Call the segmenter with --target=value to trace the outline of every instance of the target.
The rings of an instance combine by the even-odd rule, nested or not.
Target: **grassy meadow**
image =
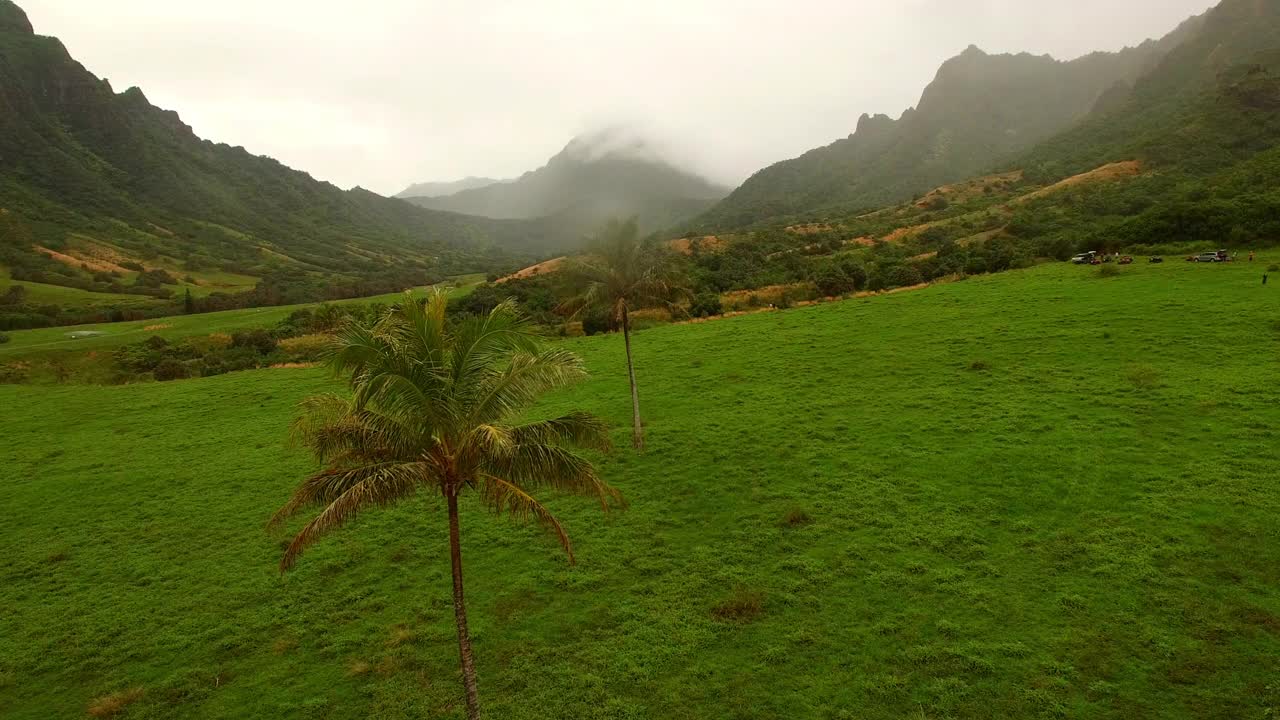
[[[539,412],[590,409],[613,423],[618,449],[599,463],[604,478],[624,492],[631,508],[605,517],[588,500],[551,498],[579,554],[573,568],[544,534],[464,506],[463,539],[470,617],[486,714],[506,720],[1033,718],[1268,718],[1280,711],[1280,479],[1280,384],[1280,284],[1259,285],[1263,263],[1199,266],[1173,262],[1122,268],[1116,278],[1064,264],[975,278],[923,290],[639,332],[634,343],[649,450],[639,457],[628,450],[629,403],[621,336],[566,340],[587,362],[593,377],[544,401]],[[15,720],[117,715],[123,718],[462,718],[443,505],[435,496],[365,515],[315,548],[285,577],[275,571],[284,538],[266,533],[265,521],[312,464],[284,440],[297,401],[337,385],[323,371],[272,369],[193,380],[123,386],[0,387],[0,548],[0,716]]]
[[[123,322],[41,328],[8,332],[10,342],[0,346],[0,361],[38,353],[65,351],[81,352],[103,350],[144,340],[152,336],[159,336],[171,341],[192,336],[269,326],[282,320],[299,309],[317,307],[321,302],[292,305],[257,307]],[[464,295],[484,281],[484,275],[462,275],[450,280],[452,295]],[[332,301],[333,305],[356,304],[393,303],[400,299],[403,293],[391,293],[383,295]],[[71,333],[88,331],[101,334],[88,337],[69,337]],[[417,297],[425,297],[426,287],[414,290]],[[63,288],[59,288],[71,292],[84,292]]]

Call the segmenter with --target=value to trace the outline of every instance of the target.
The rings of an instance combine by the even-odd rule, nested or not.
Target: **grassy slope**
[[[12,341],[0,347],[0,360],[14,359],[35,352],[70,350],[76,351],[106,349],[142,340],[155,334],[172,340],[189,336],[232,331],[246,328],[271,326],[301,308],[315,307],[321,303],[239,309],[218,312],[155,318],[138,321],[44,328],[9,332]],[[349,304],[390,303],[400,299],[401,292],[384,295],[335,301],[331,304]],[[450,292],[456,294],[468,293],[484,280],[484,275],[465,275],[452,280],[459,285]],[[68,339],[68,333],[79,331],[102,332],[101,336],[76,339]]]
[[[631,510],[604,519],[583,500],[552,501],[577,543],[580,565],[570,569],[540,533],[470,512],[463,523],[471,612],[487,711],[499,718],[900,718],[905,717],[1246,718],[1280,705],[1272,669],[1280,648],[1280,493],[1277,489],[1276,286],[1258,286],[1259,264],[1131,266],[1117,279],[1067,264],[974,279],[912,293],[642,332],[635,344],[652,449],[641,458],[620,449],[601,469],[631,500]],[[145,690],[129,718],[461,718],[443,519],[435,497],[368,515],[317,548],[285,579],[273,572],[281,546],[261,525],[310,464],[282,441],[295,402],[332,384],[318,371],[269,370],[188,381],[119,387],[0,388],[2,436],[0,545],[9,549],[0,579],[0,703],[9,718],[75,717],[92,697],[135,686]],[[611,419],[624,446],[628,408],[620,337],[572,340],[593,371],[593,379],[546,402],[546,413],[583,406]],[[710,611],[737,588],[764,594],[764,613],[752,623],[722,623]],[[784,529],[781,518],[794,507],[808,511],[812,525]]]

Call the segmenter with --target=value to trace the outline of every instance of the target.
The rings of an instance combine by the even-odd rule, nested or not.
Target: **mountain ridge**
[[[539,242],[539,224],[491,220],[420,208],[356,188],[348,192],[244,148],[200,139],[176,112],[153,106],[139,87],[119,92],[78,63],[59,39],[36,34],[23,10],[9,0],[0,0],[0,206],[6,210],[6,234],[0,241],[0,261],[16,279],[36,273],[53,283],[84,287],[93,280],[82,268],[54,261],[37,246],[75,256],[79,244],[107,245],[123,256],[141,260],[162,258],[175,269],[235,272],[261,277],[283,269],[346,280],[476,271],[508,264],[512,257],[527,257],[526,244]]]
[[[902,201],[927,189],[983,173],[1003,159],[1025,150],[1080,121],[1116,86],[1136,81],[1203,21],[1203,14],[1189,19],[1164,36],[1114,53],[1096,52],[1066,61],[1028,53],[990,55],[973,45],[942,64],[915,106],[906,109],[897,120],[883,114],[862,114],[851,135],[759,170],[719,204],[689,224],[694,231],[712,231],[745,227],[774,218],[801,219],[808,213],[839,208],[871,208]]]

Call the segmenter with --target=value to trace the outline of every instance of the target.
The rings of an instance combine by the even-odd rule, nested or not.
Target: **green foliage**
[[[688,311],[689,315],[693,317],[702,318],[721,315],[723,310],[719,294],[709,292],[704,292],[695,296],[692,301]]]
[[[6,334],[0,331],[0,345],[10,342],[11,338]]]

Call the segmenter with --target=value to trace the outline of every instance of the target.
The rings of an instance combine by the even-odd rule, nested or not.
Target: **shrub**
[[[973,371],[980,372],[989,370],[991,366],[987,361],[981,360],[975,360],[969,365],[969,369]]]
[[[88,715],[95,718],[113,718],[120,714],[130,705],[138,701],[144,694],[143,688],[138,687],[119,691],[94,699],[87,708]]]
[[[762,593],[751,590],[743,586],[738,586],[731,595],[718,603],[712,609],[712,615],[717,619],[734,622],[748,622],[758,617],[763,611],[764,598]]]
[[[1280,272],[1280,264],[1271,264],[1267,269],[1268,272]]]
[[[724,312],[719,295],[712,293],[701,293],[695,297],[689,309],[689,314],[694,317],[706,317],[720,315]]]
[[[0,331],[0,345],[10,342],[11,339],[10,336]]]
[[[1156,369],[1148,365],[1138,365],[1130,369],[1127,375],[1127,379],[1138,389],[1146,390],[1155,388],[1159,384],[1160,374]]]
[[[839,267],[830,266],[823,269],[814,280],[815,284],[820,295],[826,297],[837,297],[855,291],[857,283]]]
[[[156,380],[161,381],[168,381],[187,378],[189,374],[187,367],[180,361],[170,358],[166,358],[157,364],[153,373]]]
[[[784,515],[783,522],[784,526],[792,528],[801,527],[811,524],[813,521],[812,517],[802,508],[793,508]]]
[[[1118,276],[1122,273],[1118,266],[1110,264],[1107,264],[1102,266],[1098,269],[1097,276],[1101,278],[1110,278]]]
[[[607,310],[594,310],[583,316],[582,324],[584,335],[591,336],[597,334],[609,332],[615,329],[613,325],[612,319]]]
[[[319,359],[333,344],[333,336],[326,334],[317,333],[281,340],[277,346],[288,355],[290,360],[296,361],[300,360],[311,361]]]
[[[251,330],[239,331],[232,333],[231,348],[250,348],[263,355],[269,354],[275,350],[277,345],[276,339],[269,331],[262,329],[255,329]]]

